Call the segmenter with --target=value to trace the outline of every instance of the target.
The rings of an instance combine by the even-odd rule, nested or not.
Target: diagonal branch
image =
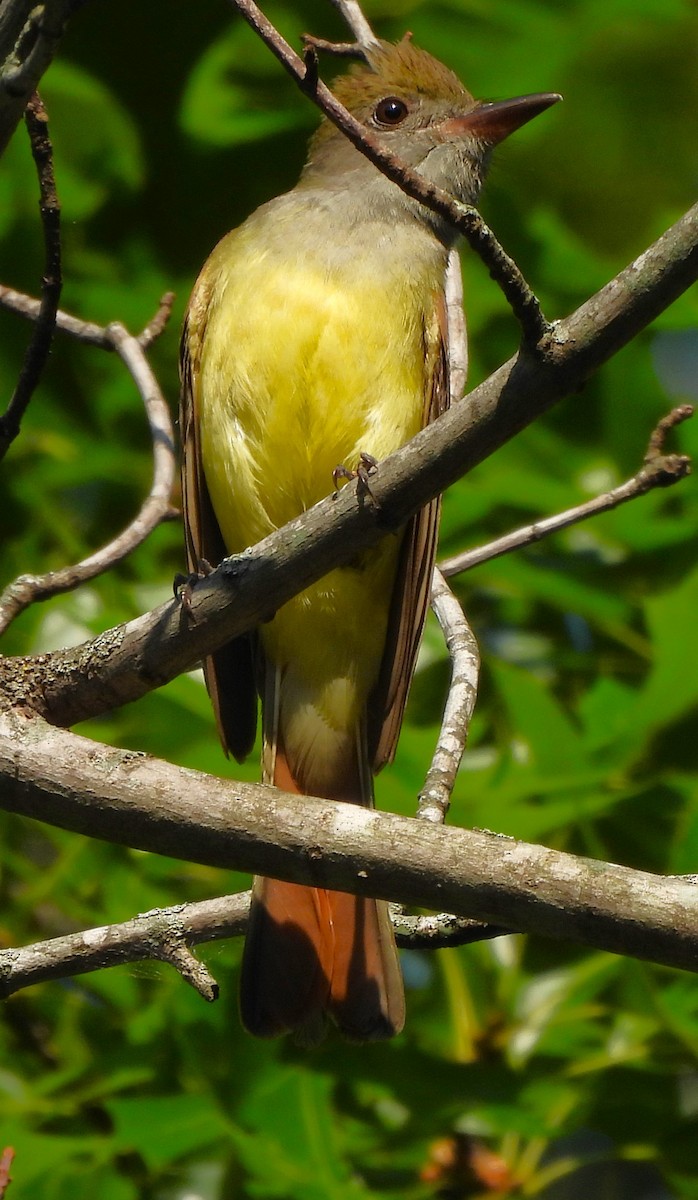
[[[522,351],[380,466],[370,480],[376,504],[359,496],[352,482],[247,552],[228,560],[192,589],[187,614],[173,602],[80,646],[35,659],[0,660],[0,691],[9,703],[30,703],[50,719],[65,726],[136,698],[171,679],[233,637],[252,628],[299,591],[402,525],[422,506],[562,398],[577,389],[594,370],[613,355],[698,278],[698,203],[633,263],[568,318],[558,323],[546,342],[544,354]]]
[[[377,39],[356,0],[330,0],[333,5],[341,15],[360,46],[369,47],[377,43]]]
[[[505,296],[522,329],[523,341],[533,347],[551,330],[537,300],[516,263],[506,253],[474,207],[462,204],[443,190],[430,183],[383,146],[334,96],[324,83],[316,78],[316,64],[305,61],[286,42],[253,0],[230,0],[236,8],[278,59],[300,88],[345,135],[353,145],[408,195],[426,206],[459,232],[480,257]]]
[[[520,548],[534,543],[552,534],[603,512],[609,511],[658,487],[670,487],[684,479],[691,472],[691,459],[686,455],[664,453],[665,438],[668,432],[693,415],[694,409],[689,405],[682,405],[675,408],[660,421],[651,436],[642,466],[633,477],[607,492],[579,505],[511,532],[482,546],[451,556],[439,565],[444,576],[451,577]]]

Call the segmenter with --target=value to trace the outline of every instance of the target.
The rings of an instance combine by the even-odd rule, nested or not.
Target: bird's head
[[[366,62],[355,66],[335,82],[333,90],[338,100],[385,146],[426,178],[468,204],[477,200],[492,148],[514,131],[562,97],[552,93],[541,93],[493,103],[477,101],[449,68],[406,38],[396,44],[380,41],[366,51]],[[304,179],[315,182],[319,177],[338,188],[358,185],[357,173],[367,173],[366,161],[332,122],[325,118],[311,141]]]

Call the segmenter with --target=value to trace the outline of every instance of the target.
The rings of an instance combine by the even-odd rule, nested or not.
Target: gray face
[[[427,180],[465,203],[475,203],[481,189],[490,150],[485,144],[457,127],[458,119],[466,117],[470,108],[476,108],[475,102],[466,103],[465,111],[457,111],[454,106],[410,95],[398,97],[388,97],[377,104],[354,113],[373,137]],[[319,184],[336,192],[351,190],[360,204],[362,194],[375,205],[382,195],[389,207],[411,204],[393,183],[388,180],[337,129],[311,145],[310,157],[303,175],[303,185],[315,186]],[[395,128],[387,127],[378,119],[391,105],[399,112],[398,104],[405,106],[406,114]]]

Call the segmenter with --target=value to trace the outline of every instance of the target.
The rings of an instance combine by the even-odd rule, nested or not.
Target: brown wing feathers
[[[181,378],[180,433],[182,448],[182,486],[188,568],[194,574],[198,574],[204,562],[217,566],[227,553],[208,493],[199,450],[199,426],[197,408],[198,349],[205,330],[205,313],[197,312],[197,341],[189,338],[189,321],[185,322],[181,344],[180,365]],[[249,753],[255,742],[257,710],[254,635],[246,635],[228,643],[203,661],[202,665],[223,748],[241,762]]]
[[[378,681],[369,702],[367,725],[368,749],[373,771],[377,772],[394,757],[408,695],[416,663],[421,637],[429,606],[441,506],[440,496],[428,504],[410,520],[403,535],[398,568],[391,604],[387,640]],[[442,294],[438,299],[435,313],[436,337],[426,327],[424,331],[426,377],[430,384],[425,395],[423,426],[427,425],[448,409],[450,403],[446,309]]]

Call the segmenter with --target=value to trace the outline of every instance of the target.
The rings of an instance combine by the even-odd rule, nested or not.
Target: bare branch
[[[460,400],[464,395],[468,372],[468,347],[466,321],[463,300],[463,284],[460,258],[457,250],[453,247],[448,256],[444,290],[447,314],[449,369],[449,389],[452,403]]]
[[[321,80],[311,92],[308,87],[305,62],[293,50],[252,0],[230,0],[235,7],[262,39],[300,87],[347,137],[355,147],[408,195],[426,206],[459,231],[484,262],[491,276],[501,289],[521,326],[523,341],[533,347],[550,332],[551,327],[543,315],[537,300],[516,263],[506,253],[474,207],[462,204],[441,189],[429,183],[416,171],[410,168],[391,152],[340,104]]]
[[[301,39],[305,47],[311,47],[315,50],[336,56],[357,59],[365,58],[364,48],[357,42],[335,42],[309,34],[302,34]]]
[[[4,0],[0,7],[0,156],[4,151],[30,98],[58,48],[67,20],[84,4],[86,0],[44,0],[38,5],[35,0]]]
[[[34,333],[26,353],[18,381],[6,412],[0,419],[0,461],[4,456],[19,432],[21,422],[47,362],[56,322],[56,315],[62,286],[61,269],[60,211],[54,178],[52,146],[48,132],[48,116],[38,93],[34,93],[27,106],[25,117],[39,182],[40,196],[39,204],[44,240],[45,263],[42,284],[42,297]]]
[[[175,299],[175,292],[169,291],[162,295],[157,311],[138,336],[137,340],[143,350],[148,349],[162,334],[171,317],[173,304]]]
[[[157,960],[169,962],[208,1001],[217,998],[217,986],[205,967],[191,953],[189,947],[212,940],[236,936],[244,932],[249,906],[248,892],[149,912],[122,923],[92,929],[40,942],[24,948],[0,950],[0,998],[5,998],[21,989],[47,980],[71,977],[95,970],[130,962]]]
[[[391,904],[391,914],[397,943],[402,949],[431,950],[470,944],[510,934],[512,930],[461,917],[457,917],[452,914],[441,913],[430,916],[409,916],[401,912],[395,913]]]
[[[445,821],[476,701],[479,667],[479,653],[477,643],[460,604],[448,587],[440,571],[435,567],[432,589],[432,607],[441,626],[452,662],[452,675],[437,744],[424,786],[419,797],[417,817],[440,824]],[[448,914],[427,917],[406,915],[398,905],[391,905],[391,913],[399,945],[412,948],[435,948],[465,944],[496,937],[511,931]]]
[[[218,988],[207,969],[191,954],[190,947],[214,941],[241,936],[246,930],[251,892],[243,892],[198,902],[185,903],[139,915],[131,920],[50,939],[24,947],[0,950],[0,999],[5,999],[23,989],[50,980],[60,980],[127,963],[150,961],[168,961],[208,1002],[217,999]],[[499,935],[504,931],[462,918],[441,914],[432,917],[395,917],[396,937],[401,948],[434,949],[448,945],[465,944]]]
[[[651,435],[643,465],[637,473],[624,483],[589,501],[548,518],[511,532],[484,545],[446,559],[440,565],[441,572],[448,578],[515,550],[534,543],[562,529],[635,499],[658,487],[670,487],[685,478],[691,472],[691,460],[687,455],[664,454],[664,445],[667,433],[694,414],[691,405],[683,405],[675,408],[660,421]]]
[[[39,719],[16,712],[0,715],[0,770],[5,778],[0,803],[4,809],[87,835],[224,869],[236,869],[450,912],[519,931],[527,930],[690,970],[698,970],[698,889],[694,883],[581,858],[484,832],[443,826],[312,797],[291,796],[270,787],[215,779],[140,755],[113,749],[48,725]]]
[[[437,744],[425,782],[419,798],[418,817],[431,822],[443,823],[450,804],[450,799],[464,749],[469,726],[476,700],[480,659],[476,641],[461,607],[439,570],[435,567],[431,597],[432,607],[441,626],[452,662],[452,676]]]
[[[106,350],[113,350],[114,347],[109,338],[105,327],[85,321],[59,309],[56,315],[56,328],[86,344],[97,346]],[[36,322],[40,312],[40,302],[34,298],[4,285],[0,284],[0,307]]]
[[[376,44],[378,40],[373,32],[360,7],[356,0],[330,0],[334,6],[343,18],[357,41],[362,47],[369,47]]]
[[[158,313],[140,338],[132,337],[120,323],[113,323],[104,329],[86,324],[62,314],[58,324],[80,338],[116,351],[134,380],[143,401],[150,429],[153,451],[153,475],[150,491],[138,514],[118,536],[99,550],[77,564],[38,576],[23,575],[10,584],[0,596],[0,633],[30,604],[73,589],[114,566],[141,544],[160,523],[174,515],[171,505],[171,495],[175,472],[174,436],[168,407],[142,348],[141,337],[149,344],[161,329],[169,309],[169,300],[164,298]],[[31,306],[23,305],[24,315],[33,315],[37,308],[35,300]]]

